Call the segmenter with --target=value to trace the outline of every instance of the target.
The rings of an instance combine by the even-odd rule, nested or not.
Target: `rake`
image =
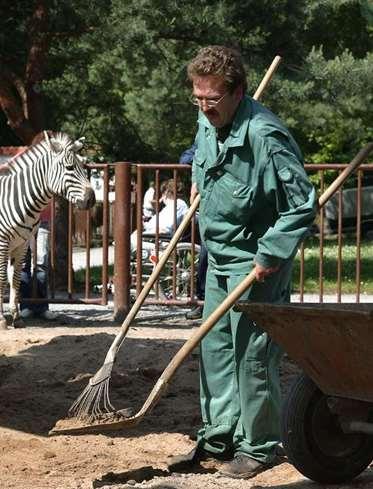
[[[105,360],[102,366],[90,380],[84,390],[71,406],[69,410],[69,414],[78,418],[78,419],[92,421],[102,416],[103,414],[115,411],[114,406],[110,403],[109,389],[109,385],[114,362],[117,354],[124,340],[128,330],[132,322],[171,254],[179,240],[186,230],[199,204],[199,195],[194,200],[174,234],[168,245],[160,257],[158,262],[126,317],[106,356]]]
[[[140,410],[134,415],[127,416],[124,409],[122,413],[124,417],[118,421],[89,424],[66,429],[56,427],[51,430],[50,434],[71,434],[94,433],[104,431],[112,431],[137,425],[151,410],[165,391],[171,379],[184,360],[194,349],[221,317],[239,300],[242,295],[255,281],[255,269],[236,287],[188,340],[184,344],[172,359],[159,378]],[[95,405],[97,401],[93,396],[98,395],[106,397],[106,406],[112,408],[108,396],[108,380],[112,366],[104,365],[91,380],[88,388],[82,394],[73,405],[78,408],[78,413],[83,413],[85,408],[91,407],[92,401]],[[318,202],[319,208],[323,207],[328,200],[336,193],[348,177],[368,156],[373,149],[373,143],[369,143],[360,151],[345,169],[319,198]],[[90,422],[94,418],[93,414],[89,417],[82,418]],[[94,387],[99,386],[97,389],[90,386],[93,379]],[[110,362],[114,362],[114,357],[110,356]],[[97,384],[99,379],[104,386]],[[96,408],[95,413],[101,413]],[[124,339],[122,334],[119,339]]]
[[[200,202],[200,196],[197,195],[170,242],[162,254],[157,264],[145,285],[125,319],[107,354],[103,365],[89,381],[85,389],[75,401],[70,408],[69,415],[74,416],[79,420],[92,422],[107,414],[115,412],[115,407],[110,403],[109,386],[110,380],[113,367],[116,356],[124,340],[131,323],[132,322],[171,254],[180,238],[185,231]],[[281,61],[281,56],[276,56],[272,62],[256,91],[253,98],[258,100],[274,74]],[[51,430],[54,432],[59,430]]]

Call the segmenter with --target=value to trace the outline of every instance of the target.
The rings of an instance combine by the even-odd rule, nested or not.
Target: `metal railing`
[[[134,298],[138,296],[146,279],[142,256],[143,198],[148,182],[153,180],[155,191],[155,215],[159,213],[160,184],[166,178],[183,181],[186,189],[185,198],[188,199],[190,180],[190,166],[177,164],[136,164],[129,162],[119,162],[112,164],[89,164],[89,171],[99,172],[102,185],[102,215],[98,224],[93,222],[93,210],[77,213],[70,205],[68,209],[67,246],[67,281],[66,290],[57,289],[55,285],[57,275],[62,272],[58,269],[56,255],[58,235],[54,211],[52,212],[50,293],[49,302],[75,303],[80,302],[107,305],[111,286],[114,282],[114,316],[119,319],[127,313]],[[336,241],[336,254],[335,265],[336,269],[335,292],[336,302],[342,302],[344,293],[342,286],[344,261],[343,254],[346,232],[351,232],[356,254],[354,276],[350,278],[355,281],[354,300],[359,303],[362,299],[361,280],[362,247],[364,224],[373,218],[373,205],[370,216],[363,206],[365,187],[363,183],[365,177],[371,175],[373,180],[373,164],[365,164],[355,173],[356,183],[353,193],[355,203],[354,218],[349,215],[346,219],[346,203],[344,198],[349,179],[333,198],[335,218],[332,231]],[[319,302],[323,302],[325,294],[324,278],[325,270],[324,250],[331,231],[326,224],[331,222],[330,216],[326,217],[328,209],[322,209],[318,217],[313,239],[319,241],[318,274],[318,287],[317,294]],[[183,305],[196,303],[194,258],[192,258],[190,280],[189,297],[180,299],[177,295],[175,274],[177,265],[174,257],[174,263],[171,267],[173,293],[168,297],[160,296],[158,283],[154,288],[154,293],[147,299],[148,303]],[[328,171],[340,172],[347,166],[343,164],[313,164],[305,166],[310,175],[318,177],[320,194],[326,189]],[[308,240],[299,249],[299,300],[303,302],[308,294],[306,282],[306,256]],[[83,283],[76,285],[76,261],[79,253],[84,261],[80,266],[84,271]],[[130,236],[135,229],[138,233],[136,259],[131,256],[130,245]],[[155,260],[161,251],[160,243],[162,239],[161,235],[156,231],[154,242]],[[197,230],[194,222],[191,227],[190,242],[193,248],[197,240]],[[114,202],[109,201],[109,179],[113,179],[115,190]],[[96,244],[93,248],[93,237]]]
[[[363,164],[356,173],[356,181],[354,187],[350,188],[350,180],[348,180],[319,213],[318,220],[319,255],[318,278],[318,301],[323,303],[325,294],[324,285],[324,267],[325,263],[324,254],[326,237],[333,233],[336,240],[336,279],[333,297],[336,302],[342,302],[343,296],[342,284],[343,280],[343,269],[344,265],[343,252],[346,235],[349,235],[349,242],[354,241],[356,250],[354,275],[355,287],[354,296],[357,303],[361,302],[361,264],[362,256],[361,252],[363,233],[368,226],[373,230],[373,186],[363,186],[363,178],[370,175],[373,181],[373,164]],[[331,171],[340,173],[348,166],[344,164],[313,164],[304,166],[310,175],[318,171],[320,184],[319,190],[322,194],[327,186],[325,182],[325,173]],[[307,291],[305,287],[305,251],[307,247],[307,239],[301,246],[299,251],[300,259],[299,300],[303,302]],[[351,199],[348,203],[350,208],[345,210],[346,204],[345,193],[353,194],[353,205],[351,210]],[[363,200],[367,201],[364,209]],[[334,219],[330,217],[334,211]],[[333,221],[333,228],[329,225]],[[326,218],[329,209],[328,221]],[[369,197],[363,199],[363,195]]]

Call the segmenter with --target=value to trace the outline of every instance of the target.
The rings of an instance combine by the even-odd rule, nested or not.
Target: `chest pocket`
[[[253,199],[253,188],[238,180],[228,173],[223,173],[215,182],[213,193],[213,200],[217,213],[222,217],[232,222],[245,222],[249,219],[252,197]]]

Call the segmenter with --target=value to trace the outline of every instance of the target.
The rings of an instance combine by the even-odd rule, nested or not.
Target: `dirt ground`
[[[185,452],[193,447],[196,430],[200,422],[198,399],[198,351],[192,354],[177,373],[167,392],[151,413],[136,427],[104,434],[71,436],[48,436],[48,432],[58,420],[65,417],[72,402],[83,390],[88,380],[102,365],[107,351],[119,327],[111,322],[111,312],[99,307],[85,306],[60,306],[60,316],[56,322],[48,324],[39,320],[31,320],[25,329],[9,330],[1,333],[0,360],[0,489],[89,489],[93,488],[120,489],[136,487],[164,489],[237,489],[273,487],[279,489],[315,489],[324,487],[306,480],[286,461],[248,481],[238,481],[219,476],[215,467],[206,465],[194,473],[184,474],[170,474],[167,470],[167,457]],[[199,323],[185,320],[181,311],[170,316],[166,309],[154,308],[145,311],[130,331],[118,355],[112,376],[111,399],[116,408],[132,407],[137,411],[150,392],[154,384],[168,362]],[[346,488],[373,488],[373,471],[368,469],[350,485],[338,486]],[[285,388],[297,372],[297,366],[284,361],[282,376]]]

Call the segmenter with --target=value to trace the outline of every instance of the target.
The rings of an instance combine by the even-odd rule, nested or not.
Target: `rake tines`
[[[95,385],[89,382],[84,390],[71,406],[69,410],[69,415],[77,418],[77,419],[91,422],[98,419],[104,415],[112,413],[115,409],[113,405],[111,404],[109,394],[109,389],[110,377]]]

